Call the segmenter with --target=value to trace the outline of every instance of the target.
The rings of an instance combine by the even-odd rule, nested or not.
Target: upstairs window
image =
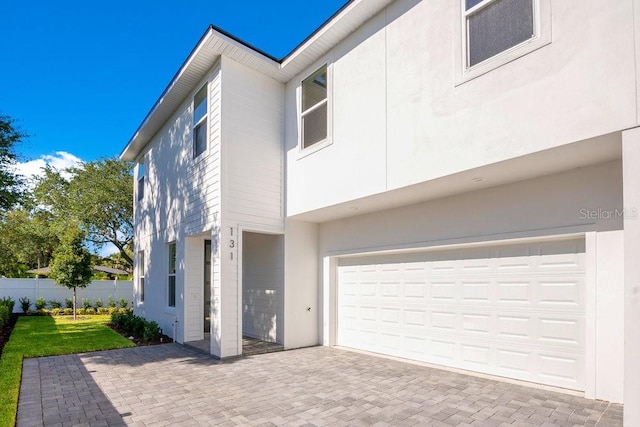
[[[167,305],[170,307],[175,307],[176,303],[176,244],[171,242],[168,246],[168,253],[169,257],[168,262],[169,266],[168,277],[168,292]]]
[[[144,160],[143,162],[138,163],[137,180],[137,200],[139,201],[143,199],[144,195],[145,170]]]
[[[301,136],[301,140],[302,150],[327,139],[327,65],[324,65],[308,77],[302,81]]]
[[[536,0],[464,0],[464,24],[466,31],[466,68],[473,67],[497,55],[536,37]]]
[[[195,95],[193,103],[193,157],[196,158],[206,151],[207,147],[207,99],[208,95],[207,84],[205,84]]]

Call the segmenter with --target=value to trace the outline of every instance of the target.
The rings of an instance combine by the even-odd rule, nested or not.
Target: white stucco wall
[[[318,284],[318,255],[317,238],[318,228],[317,224],[287,219],[285,237],[285,261],[284,265],[285,283],[285,310],[284,345],[286,349],[317,345],[321,341],[319,337],[319,321],[321,317],[319,299],[320,295]]]
[[[455,31],[458,6],[450,0],[419,1],[398,0],[333,48],[321,59],[287,84],[285,145],[287,164],[287,215],[294,215],[356,198],[450,175],[462,171],[551,148],[634,126],[636,122],[636,94],[632,0],[601,2],[594,0],[584,2],[551,0],[551,43],[475,79],[456,85],[454,64],[455,46],[461,39]],[[324,62],[329,63],[329,131],[332,145],[302,157],[298,148],[298,113],[300,81]]]
[[[623,149],[624,205],[625,210],[628,214],[624,222],[624,307],[624,337],[625,341],[624,352],[624,396],[625,400],[624,415],[625,426],[634,426],[640,424],[640,368],[640,335],[637,330],[640,323],[640,264],[637,259],[640,252],[640,219],[636,214],[640,213],[640,169],[638,165],[640,161],[640,128],[635,128],[623,133]]]

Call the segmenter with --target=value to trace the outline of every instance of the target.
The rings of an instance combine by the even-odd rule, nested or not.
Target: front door
[[[211,258],[211,240],[205,240],[204,253],[204,332],[209,334],[211,323],[211,265],[212,267]]]

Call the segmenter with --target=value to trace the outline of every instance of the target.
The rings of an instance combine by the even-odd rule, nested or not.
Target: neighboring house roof
[[[350,0],[321,26],[282,59],[278,59],[218,28],[210,25],[183,64],[142,122],[120,155],[121,160],[133,161],[184,100],[193,90],[195,86],[205,75],[219,56],[224,55],[246,66],[282,82],[286,82],[304,70],[338,43],[394,0]]]

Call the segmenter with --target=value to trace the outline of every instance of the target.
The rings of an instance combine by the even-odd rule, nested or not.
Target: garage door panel
[[[368,257],[341,261],[338,270],[338,344],[386,354],[580,390],[584,388],[585,306],[584,253],[570,251],[584,251],[584,241],[544,243],[450,251],[438,253]]]
[[[496,364],[499,369],[509,371],[516,371],[520,375],[526,375],[533,370],[533,358],[531,352],[506,349],[502,349],[498,348],[496,352],[497,357]]]
[[[427,295],[428,286],[426,282],[417,282],[405,281],[403,288],[404,292],[404,296],[407,301],[416,301],[417,303],[421,303],[426,299]]]
[[[491,349],[487,346],[466,344],[461,344],[461,357],[464,362],[470,363],[476,365],[481,365],[485,367],[489,366],[490,362]],[[486,368],[480,368],[484,370]]]
[[[496,334],[500,337],[507,339],[524,340],[530,340],[533,334],[534,326],[531,317],[523,316],[497,315],[497,321]]]
[[[455,281],[451,281],[443,282],[434,281],[430,283],[430,291],[431,289],[430,299],[433,301],[451,301],[451,302],[456,300],[456,293],[457,287]]]
[[[490,294],[491,292],[491,281],[462,281],[459,289],[461,289],[461,298],[462,302],[473,303],[487,303],[492,299]]]
[[[491,316],[488,314],[479,314],[463,313],[461,317],[462,323],[462,330],[467,333],[489,335],[491,327]]]
[[[496,296],[497,302],[512,305],[512,304],[525,305],[531,304],[533,297],[533,287],[529,281],[507,280],[505,281],[498,281],[496,285]]]
[[[539,304],[542,306],[558,306],[579,308],[584,305],[584,284],[582,279],[566,277],[564,278],[558,277],[540,279],[538,284],[539,294]]]
[[[552,317],[550,318],[541,316],[538,320],[538,331],[540,342],[547,343],[559,347],[573,348],[584,345],[581,339],[584,335],[583,331],[584,327],[582,319],[564,318]]]

